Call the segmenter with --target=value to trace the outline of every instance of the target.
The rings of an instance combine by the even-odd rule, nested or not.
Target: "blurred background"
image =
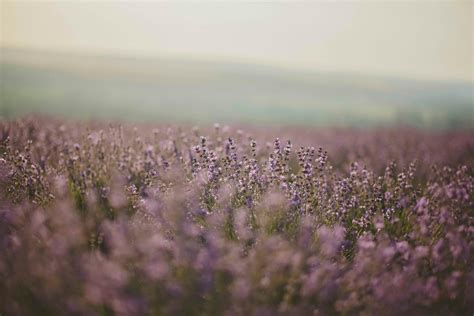
[[[209,124],[214,122],[317,127],[381,127],[403,125],[431,129],[474,128],[473,32],[473,1],[418,1],[398,2],[376,1],[340,2],[267,2],[255,3],[226,1],[203,3],[199,2],[25,1],[1,1],[0,5],[0,117],[9,118],[35,113],[85,119],[100,119],[176,123]]]

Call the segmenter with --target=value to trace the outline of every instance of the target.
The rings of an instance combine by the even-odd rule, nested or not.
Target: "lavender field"
[[[259,128],[247,126],[212,126],[201,128],[144,124],[136,125],[31,117],[0,121],[0,315],[470,315],[474,313],[474,137],[473,131],[430,132],[411,129],[363,130],[337,129]]]

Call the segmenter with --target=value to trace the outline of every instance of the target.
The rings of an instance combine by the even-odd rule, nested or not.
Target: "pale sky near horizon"
[[[331,2],[300,2],[256,3],[223,1],[217,2],[163,2],[61,1],[0,1],[1,21],[0,46],[5,47],[145,56],[159,56],[261,63],[298,69],[330,71],[354,72],[421,79],[473,81],[473,17],[474,5],[472,1],[418,1],[396,2],[383,1]]]

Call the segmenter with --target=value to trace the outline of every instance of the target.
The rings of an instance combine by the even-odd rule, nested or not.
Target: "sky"
[[[256,3],[227,1],[205,2],[73,1],[16,1],[0,0],[1,22],[0,46],[65,52],[143,56],[172,57],[267,64],[281,67],[314,71],[334,71],[395,76],[405,78],[435,80],[450,80],[474,82],[473,23],[474,1],[420,1],[286,2],[260,2]]]

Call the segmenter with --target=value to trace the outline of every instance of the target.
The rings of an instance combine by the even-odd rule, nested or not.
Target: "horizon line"
[[[424,83],[428,83],[469,85],[474,87],[474,75],[471,80],[465,79],[452,79],[430,78],[415,76],[404,76],[399,74],[389,73],[377,73],[351,70],[327,69],[322,68],[318,69],[311,68],[305,69],[301,67],[272,63],[267,63],[255,60],[243,58],[234,58],[226,56],[214,56],[174,54],[166,54],[160,53],[152,54],[136,53],[124,51],[113,52],[107,51],[76,49],[51,49],[47,48],[31,47],[23,45],[5,45],[5,43],[0,43],[0,62],[2,62],[1,51],[5,50],[22,52],[33,54],[56,54],[66,56],[84,57],[95,58],[117,58],[143,60],[149,59],[152,60],[169,60],[200,63],[237,65],[244,66],[252,66],[275,70],[312,75],[319,74],[331,76],[346,76],[371,79],[380,79],[410,81]]]

